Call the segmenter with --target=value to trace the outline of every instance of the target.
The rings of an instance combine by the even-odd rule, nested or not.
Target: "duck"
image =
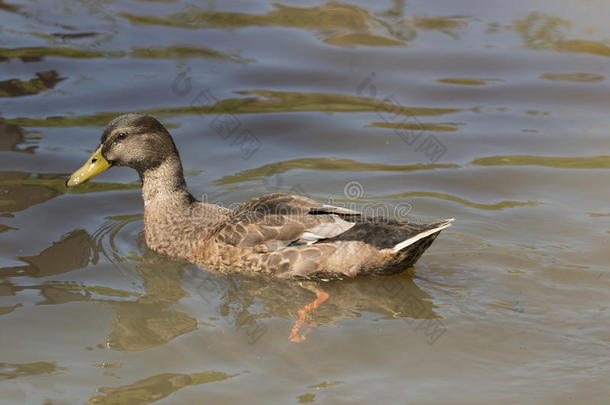
[[[233,209],[198,200],[188,191],[179,152],[167,128],[156,118],[148,114],[128,113],[117,117],[107,124],[102,133],[100,143],[84,165],[66,180],[66,187],[76,187],[114,166],[125,166],[136,170],[141,180],[144,205],[143,225],[146,244],[152,250],[164,255],[223,272],[257,272],[284,279],[326,280],[358,277],[391,275],[401,273],[412,267],[443,229],[451,226],[452,219],[425,224],[390,218],[368,216],[358,211],[321,203],[305,196],[283,193],[261,195],[243,203]]]

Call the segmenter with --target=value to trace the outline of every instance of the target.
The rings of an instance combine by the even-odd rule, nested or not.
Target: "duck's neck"
[[[198,201],[188,192],[179,157],[175,155],[168,158],[158,166],[139,173],[142,180],[142,194],[144,201],[144,227],[147,244],[151,249],[170,256],[183,258],[195,262],[199,244],[206,236],[210,226],[217,223],[223,216],[224,209],[212,204],[202,203]]]
[[[159,165],[154,168],[147,169],[139,173],[142,181],[142,195],[146,206],[152,203],[156,205],[167,205],[188,207],[194,200],[194,199],[187,189],[179,156],[173,155],[166,159]]]

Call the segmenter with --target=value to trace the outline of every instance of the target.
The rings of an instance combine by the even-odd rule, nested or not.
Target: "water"
[[[44,1],[0,1],[0,240],[0,396],[3,404],[294,403],[607,403],[610,372],[608,316],[610,212],[608,132],[610,32],[607,22],[610,5],[599,1],[471,1],[350,3],[299,2],[89,1]],[[281,190],[421,221],[455,217],[455,225],[444,232],[412,270],[400,276],[314,285],[216,273],[160,257],[146,248],[142,236],[142,203],[135,171],[115,168],[73,191],[63,188],[64,177],[80,166],[96,146],[102,126],[118,113],[148,110],[167,123],[180,149],[192,193],[199,197],[228,206],[260,194]],[[298,345],[287,340],[302,308],[322,290],[331,297],[307,318],[306,340]]]

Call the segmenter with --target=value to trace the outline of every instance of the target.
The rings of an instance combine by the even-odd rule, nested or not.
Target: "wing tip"
[[[422,239],[439,232],[444,229],[450,227],[455,218],[451,218],[444,221],[440,222],[440,225],[434,228],[422,232],[395,245],[392,249],[394,253],[398,252],[402,250],[408,246]]]

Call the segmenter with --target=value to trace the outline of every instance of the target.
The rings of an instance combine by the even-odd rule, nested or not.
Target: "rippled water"
[[[295,403],[606,403],[609,393],[610,206],[609,98],[610,4],[602,1],[461,1],[309,2],[60,0],[42,2],[0,0],[0,396],[2,404]],[[63,179],[86,159],[98,141],[101,128],[113,115],[135,111],[152,112],[168,125],[180,150],[194,195],[227,206],[266,192],[281,190],[424,221],[455,217],[455,226],[445,231],[412,270],[394,277],[311,284],[215,273],[164,258],[146,249],[142,235],[142,204],[136,172],[115,168],[74,191],[64,189]],[[287,340],[302,308],[321,291],[331,295],[302,325],[306,340],[298,345]]]

